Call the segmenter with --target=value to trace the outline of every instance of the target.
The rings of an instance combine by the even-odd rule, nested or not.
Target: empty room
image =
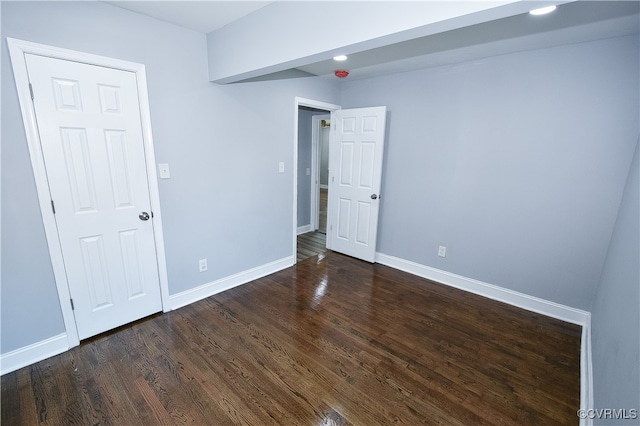
[[[372,425],[377,424],[638,425],[640,405],[640,5],[637,1],[476,2],[450,1],[73,1],[4,1],[0,2],[2,87],[0,171],[0,368],[1,424],[193,424]]]

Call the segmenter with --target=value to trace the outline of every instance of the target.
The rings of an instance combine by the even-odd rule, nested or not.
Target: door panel
[[[371,219],[371,203],[358,202],[358,209],[356,222],[357,226],[355,238],[355,242],[360,244],[367,245],[370,243],[369,226]]]
[[[376,248],[379,202],[386,121],[386,107],[337,110],[333,115],[332,122],[336,122],[330,151],[329,210],[328,248],[368,261],[374,261]]]
[[[36,117],[52,200],[55,204],[55,217],[79,338],[83,339],[162,310],[157,261],[151,219],[145,222],[138,217],[141,212],[151,212],[136,76],[131,72],[28,54],[26,60],[29,78],[33,88]]]
[[[104,244],[104,239],[103,235],[99,235],[88,237],[80,238],[82,258],[82,265],[84,268],[85,284],[88,288],[90,299],[90,303],[89,307],[93,311],[114,305],[113,304],[112,289],[109,277]]]
[[[351,186],[353,183],[353,171],[354,145],[353,141],[341,141],[341,156],[339,168],[340,172],[340,184],[346,186]]]
[[[351,208],[352,200],[343,198],[339,199],[339,207],[336,224],[337,234],[337,238],[348,241],[350,233],[350,226]]]

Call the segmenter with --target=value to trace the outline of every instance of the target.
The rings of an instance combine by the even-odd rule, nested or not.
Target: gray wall
[[[208,82],[206,36],[100,2],[2,2],[2,169],[2,218],[1,351],[5,353],[62,333],[64,329],[36,195],[32,171],[5,39],[10,37],[142,63],[146,65],[152,122],[157,161],[170,163],[172,179],[159,181],[168,269],[170,293],[173,294],[292,255],[293,191],[293,120],[296,96],[334,103],[340,99],[336,82],[313,79],[219,86]],[[209,271],[198,273],[198,259],[208,257]],[[285,174],[278,173],[278,161],[285,161]]]
[[[311,224],[311,176],[306,176],[306,168],[311,168],[312,158],[312,119],[313,115],[318,114],[312,111],[300,108],[298,114],[298,154],[297,199],[297,226],[299,227]]]
[[[596,408],[627,409],[637,409],[640,416],[640,272],[639,268],[640,250],[640,173],[639,146],[637,145],[631,169],[629,173],[622,201],[600,281],[592,307],[592,357],[594,376],[594,400]],[[596,420],[595,424],[638,425],[638,419],[621,420],[617,419],[609,422]]]
[[[604,261],[638,134],[639,99],[638,37],[627,37],[500,56],[456,65],[343,83],[342,107],[386,105],[390,111],[389,132],[383,178],[378,251],[387,254],[577,308],[589,310]],[[448,246],[446,259],[436,256],[439,244]]]

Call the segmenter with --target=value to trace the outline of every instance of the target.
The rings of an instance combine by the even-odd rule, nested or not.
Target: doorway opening
[[[328,211],[328,160],[330,133],[331,113],[341,107],[321,102],[296,98],[296,117],[295,158],[296,170],[294,206],[294,250],[297,262],[321,254],[327,250],[326,238]]]

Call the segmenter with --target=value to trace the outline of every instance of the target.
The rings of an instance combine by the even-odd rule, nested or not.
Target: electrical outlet
[[[159,172],[159,178],[162,179],[168,179],[171,177],[170,174],[169,165],[166,163],[160,163],[162,164],[158,164]]]
[[[446,255],[446,246],[439,246],[438,252],[438,256],[444,258]]]
[[[207,260],[206,258],[204,259],[200,259],[199,262],[199,272],[203,272],[207,270],[208,268],[207,264]]]

